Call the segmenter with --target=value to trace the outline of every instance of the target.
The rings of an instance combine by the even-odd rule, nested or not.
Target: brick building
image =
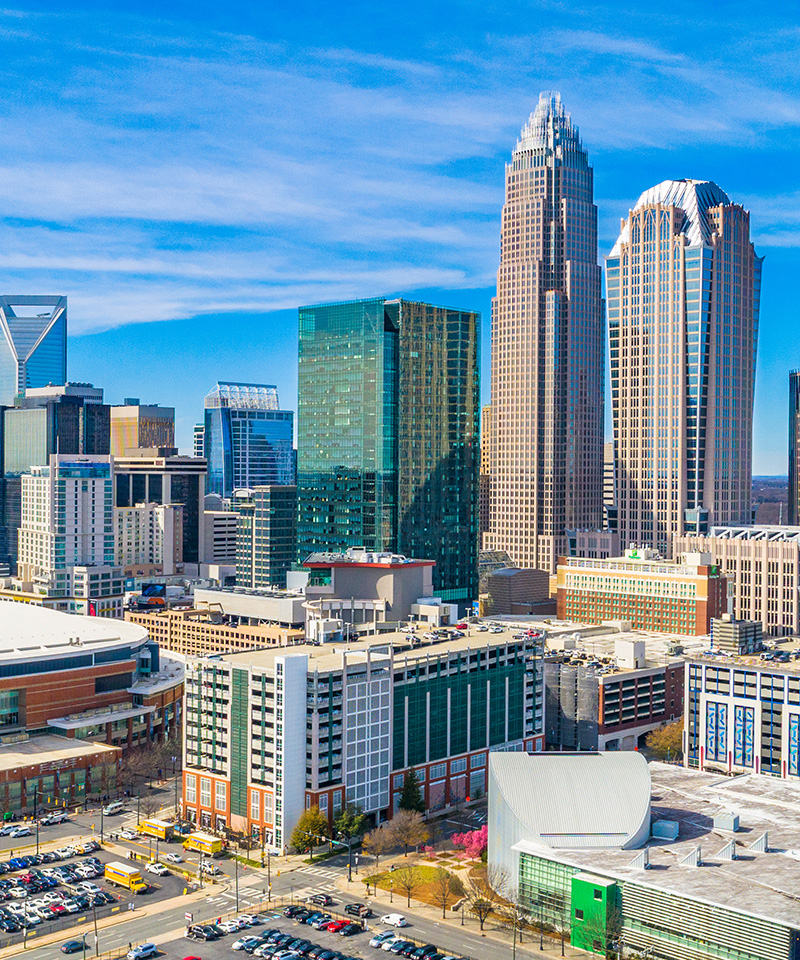
[[[608,621],[627,621],[636,629],[691,635],[710,634],[711,620],[728,612],[727,579],[708,553],[689,553],[681,555],[677,562],[662,560],[654,550],[631,548],[621,558],[593,559],[578,557],[561,558],[557,573],[557,607],[559,619],[592,624]]]

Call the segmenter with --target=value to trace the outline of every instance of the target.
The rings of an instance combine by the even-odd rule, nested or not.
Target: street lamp
[[[390,904],[393,903],[393,881],[390,877]]]

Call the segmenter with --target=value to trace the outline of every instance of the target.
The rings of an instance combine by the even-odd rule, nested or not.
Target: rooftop
[[[690,653],[689,659],[698,660],[719,665],[733,665],[759,669],[770,672],[793,673],[800,673],[800,638],[796,637],[767,639],[766,643],[770,648],[765,653],[787,653],[791,658],[788,662],[762,659],[762,653],[746,655],[737,655],[706,647],[702,650]]]
[[[141,626],[119,620],[67,614],[36,605],[0,598],[0,655],[5,661],[12,658],[31,659],[48,655],[52,656],[63,655],[80,648],[86,652],[134,644],[143,644],[147,639],[147,631]]]
[[[350,566],[368,566],[389,567],[403,565],[435,565],[435,560],[428,560],[407,558],[403,554],[374,552],[359,548],[350,548],[345,552],[322,552],[310,554],[303,562],[303,566],[309,567]]]
[[[62,737],[55,735],[47,734],[16,743],[0,745],[0,771],[16,770],[22,767],[35,764],[53,763],[55,769],[66,761],[94,754],[108,753],[111,760],[119,752],[119,748],[115,748],[102,743],[87,742],[79,739]]]
[[[631,866],[633,851],[604,849],[552,851],[523,840],[517,849],[559,860],[582,869],[782,922],[796,929],[800,914],[800,784],[765,776],[729,777],[692,771],[669,764],[651,763],[652,797],[652,821],[677,821],[680,827],[677,841],[650,839],[648,845],[650,869]],[[713,827],[714,815],[723,812],[739,814],[741,828],[735,833]],[[692,867],[679,862],[701,846],[701,867]],[[734,841],[737,860],[726,860],[717,855],[730,841]],[[768,853],[757,852],[749,846],[768,832]]]
[[[523,828],[543,846],[553,849],[586,848],[639,848],[649,836],[651,786],[648,765],[642,754],[631,751],[574,754],[566,753],[529,754],[516,752],[489,754],[490,780]],[[602,798],[602,802],[586,802],[587,797]]]
[[[349,642],[335,642],[318,645],[311,643],[301,643],[280,647],[212,656],[213,660],[227,662],[240,666],[251,666],[261,668],[270,668],[278,656],[304,655],[309,657],[309,668],[323,672],[341,669],[343,656],[355,659],[366,659],[367,651],[372,651],[376,654],[392,652],[396,666],[401,666],[405,662],[413,663],[431,657],[462,651],[483,649],[489,647],[501,646],[512,640],[516,630],[506,630],[501,634],[478,632],[473,628],[468,633],[437,641],[422,641],[423,630],[416,636],[405,631],[388,632]],[[416,643],[408,638],[413,635]]]

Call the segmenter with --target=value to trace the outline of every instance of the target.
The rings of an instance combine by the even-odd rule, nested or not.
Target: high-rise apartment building
[[[98,616],[120,616],[122,611],[122,571],[115,566],[115,535],[112,493],[113,467],[111,457],[95,456],[52,455],[47,466],[35,466],[22,477],[21,522],[19,533],[19,579],[31,593],[58,599],[57,608],[67,612]]]
[[[203,435],[204,455],[208,462],[208,491],[228,498],[235,489],[269,484],[290,485],[294,482],[293,457],[294,412],[280,409],[277,387],[269,385],[242,383],[219,382],[205,398],[205,421]]]
[[[131,507],[114,508],[115,530],[117,550],[116,562],[122,566],[125,577],[159,576],[171,576],[182,572],[183,532],[183,506],[174,504],[155,504],[149,503]]]
[[[2,481],[0,485],[0,511],[2,518],[0,529],[0,560],[5,560],[12,569],[17,559],[18,530],[21,522],[21,476],[36,466],[48,465],[51,454],[74,454],[107,455],[109,451],[109,407],[103,403],[103,390],[84,383],[68,383],[62,385],[28,388],[14,399],[14,405],[0,412],[0,450],[2,465]]]
[[[797,525],[800,518],[800,371],[791,371],[789,378],[789,454],[788,477],[788,524]]]
[[[133,455],[116,459],[114,466],[114,506],[119,507],[134,507],[139,504],[179,504],[183,506],[182,549],[184,564],[198,564],[204,561],[204,503],[207,468],[206,460],[178,455],[174,448],[142,448]]]
[[[507,551],[515,565],[555,571],[559,556],[567,552],[566,530],[599,528],[602,522],[603,364],[604,343],[599,268],[597,260],[597,211],[593,201],[593,172],[578,133],[557,94],[544,93],[522,132],[506,170],[505,203],[502,216],[500,263],[492,316],[491,392],[493,444],[491,529],[484,539],[486,549]]]
[[[440,598],[457,603],[477,598],[478,471],[479,463],[479,313],[409,301],[372,299],[300,308],[298,470],[298,557],[301,561],[310,554],[362,546],[378,553],[395,552],[435,561],[434,588]]]
[[[15,397],[30,387],[43,387],[49,384],[62,384],[66,382],[67,326],[67,298],[62,296],[9,296],[0,296],[0,406],[13,406]]]
[[[113,406],[110,411],[111,429],[110,452],[115,457],[124,457],[129,449],[174,446],[175,408],[141,404],[138,398],[126,398],[121,406]]]
[[[184,732],[183,815],[202,827],[233,828],[258,838],[273,851],[285,852],[301,811],[315,805],[332,821],[349,802],[380,821],[397,810],[405,774],[414,767],[426,808],[436,811],[485,794],[488,757],[492,751],[540,751],[543,747],[543,679],[540,648],[536,637],[480,635],[412,645],[403,632],[343,644],[303,645],[188,658],[186,670],[186,718]]]
[[[287,572],[296,560],[297,486],[263,486],[237,492],[240,496],[234,496],[233,509],[238,517],[236,545],[236,586],[254,588],[285,587]]]
[[[644,192],[626,220],[606,264],[612,407],[618,496],[618,524],[621,543],[651,546],[668,556],[674,536],[705,533],[711,523],[740,524],[750,520],[753,398],[760,289],[761,263],[749,239],[749,214],[712,182],[692,180],[666,181]]]

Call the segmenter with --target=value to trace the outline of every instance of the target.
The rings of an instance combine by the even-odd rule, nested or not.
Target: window
[[[211,781],[207,778],[201,778],[200,783],[200,802],[202,806],[210,807],[211,803]]]
[[[260,793],[254,790],[251,793],[250,816],[251,820],[260,820]]]
[[[322,794],[319,798],[319,808],[321,813],[327,814],[328,808],[328,794]]]
[[[481,754],[476,756],[472,756],[470,759],[470,764],[471,768],[480,768],[486,766],[486,754]]]
[[[400,774],[393,777],[393,785],[395,790],[402,789],[404,781],[404,774]]]
[[[217,810],[226,810],[226,783],[222,781],[216,781],[215,786],[215,806]]]
[[[450,770],[451,774],[461,773],[465,771],[467,766],[467,758],[460,758],[455,760],[451,761],[450,766]]]
[[[446,763],[434,764],[430,769],[430,779],[432,780],[442,778],[446,776]]]
[[[584,918],[584,911],[581,909],[576,908],[575,911],[575,918],[579,920],[583,920]]]
[[[265,822],[273,822],[273,798],[271,794],[264,794],[264,813],[263,818]]]
[[[602,891],[596,888],[594,890],[594,899],[600,901],[598,900],[602,900]]]
[[[187,775],[185,779],[186,801],[188,803],[195,804],[197,799],[196,790],[196,777],[192,775]]]

